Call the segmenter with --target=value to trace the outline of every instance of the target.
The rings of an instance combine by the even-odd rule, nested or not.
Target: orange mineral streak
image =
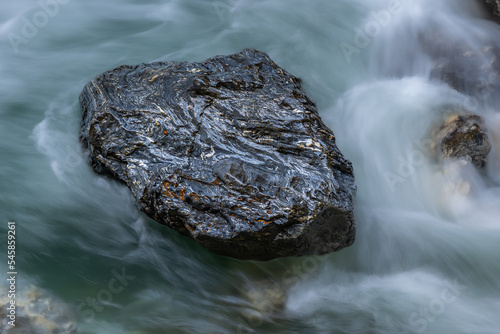
[[[163,184],[163,186],[165,190],[163,192],[164,195],[169,198],[173,198],[174,197],[171,191],[170,190],[170,182],[166,181],[164,181]]]
[[[186,192],[186,188],[181,189],[178,195],[171,189],[172,183],[168,181],[164,180],[162,184],[164,188],[163,194],[167,197],[170,198],[178,198],[182,200],[183,201],[185,201]],[[190,193],[195,195],[197,200],[198,196],[194,193]]]
[[[214,181],[210,182],[213,184],[216,185],[220,186],[218,185],[221,185],[222,182],[218,176]]]
[[[168,191],[164,191],[163,193],[166,197],[171,198],[175,197],[174,196],[171,192],[167,190]]]

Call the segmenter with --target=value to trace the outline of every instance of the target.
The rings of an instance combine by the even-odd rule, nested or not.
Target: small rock
[[[215,57],[199,63],[163,62],[120,67],[102,74],[85,86],[80,98],[83,115],[81,137],[90,154],[91,164],[97,172],[108,174],[123,182],[130,188],[142,210],[154,219],[195,240],[213,252],[241,259],[270,260],[278,257],[328,253],[352,245],[355,234],[353,204],[356,190],[352,166],[336,146],[333,132],[322,122],[315,105],[301,88],[300,80],[279,67],[264,53],[250,48],[233,55]]]
[[[454,159],[465,158],[469,160],[477,167],[484,167],[487,162],[487,157],[491,149],[491,145],[488,138],[486,129],[482,120],[479,116],[471,114],[457,114],[455,113],[448,116],[443,124],[435,132],[433,136],[436,143],[437,153],[441,160],[453,158]]]

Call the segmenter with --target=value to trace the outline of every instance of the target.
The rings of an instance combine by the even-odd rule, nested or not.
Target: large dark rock
[[[97,172],[107,173],[127,184],[144,212],[154,219],[194,239],[206,248],[217,253],[243,259],[269,260],[281,256],[321,254],[339,250],[353,243],[355,234],[353,203],[356,189],[351,163],[343,157],[335,144],[334,134],[320,119],[315,105],[301,89],[300,80],[280,68],[264,53],[251,49],[247,49],[237,54],[212,58],[200,63],[164,62],[120,67],[98,76],[85,87],[80,98],[83,113],[82,138],[90,153],[91,163]]]

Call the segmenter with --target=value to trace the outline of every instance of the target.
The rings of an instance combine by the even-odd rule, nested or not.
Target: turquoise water
[[[472,0],[409,1],[357,0],[316,1],[266,0],[77,1],[39,2],[20,0],[3,4],[0,13],[0,156],[0,207],[1,271],[7,273],[7,221],[16,221],[17,289],[23,291],[34,285],[71,313],[81,333],[455,333],[500,333],[500,116],[495,105],[484,105],[429,78],[432,64],[417,41],[437,28],[447,32],[454,40],[477,51],[484,47],[478,40],[498,37],[500,26],[485,19],[480,7]],[[339,147],[353,163],[359,190],[356,206],[358,233],[355,246],[327,256],[281,259],[266,263],[240,261],[213,255],[186,238],[152,221],[136,209],[131,194],[124,186],[93,173],[78,142],[80,115],[78,96],[86,82],[102,72],[120,65],[163,60],[198,61],[216,55],[236,52],[249,46],[267,52],[278,64],[303,80],[305,89],[317,104],[323,119],[335,132]],[[493,147],[487,170],[480,173],[470,166],[453,163],[438,166],[429,158],[425,142],[432,125],[441,119],[443,106],[452,104],[472,106],[486,120]],[[359,30],[371,32],[364,40],[356,39]]]

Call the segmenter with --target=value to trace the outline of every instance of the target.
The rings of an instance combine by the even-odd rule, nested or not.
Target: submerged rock
[[[498,17],[500,17],[500,0],[480,0],[490,12]]]
[[[484,167],[487,162],[487,157],[491,149],[491,145],[488,139],[487,131],[482,120],[479,116],[471,114],[451,114],[439,128],[434,134],[434,140],[437,144],[437,154],[441,160],[450,159],[457,159],[464,158],[471,161],[477,167]]]
[[[434,138],[436,153],[442,160],[452,158],[458,159],[463,158],[470,160],[477,167],[484,167],[487,162],[487,156],[491,149],[485,125],[481,117],[464,110],[465,109],[478,113],[486,109],[498,109],[500,105],[500,44],[496,41],[485,38],[480,38],[465,44],[461,41],[456,40],[454,36],[447,34],[437,29],[432,33],[420,36],[420,41],[424,49],[433,61],[431,77],[442,81],[457,91],[469,96],[457,110],[453,111],[434,133]]]
[[[15,298],[15,326],[11,326],[8,322],[11,321],[7,316],[11,313],[8,309],[11,300],[8,296],[8,290],[0,285],[0,313],[1,317],[0,326],[0,333],[5,334],[74,334],[79,333],[76,324],[76,320],[69,307],[62,302],[41,289],[31,286],[28,288],[16,291]]]
[[[431,72],[431,78],[440,80],[447,84],[452,88],[471,97],[472,98],[476,108],[486,104],[492,106],[496,107],[500,106],[500,44],[498,41],[486,39],[480,39],[473,41],[469,44],[465,44],[454,36],[438,30],[431,33],[420,35],[420,41],[423,48],[433,62],[433,66]]]
[[[432,71],[431,76],[441,80],[456,90],[472,97],[475,102],[495,104],[498,104],[500,93],[500,49],[492,45],[488,45],[480,50],[475,50],[464,48],[456,48],[448,55],[442,55],[436,58]]]
[[[419,39],[422,47],[432,61],[431,78],[439,80],[447,84],[452,88],[470,97],[471,101],[465,102],[474,109],[487,107],[500,110],[500,42],[487,38],[481,38],[465,43],[454,35],[430,26],[430,33],[420,35]]]
[[[286,286],[282,282],[273,280],[271,277],[253,282],[247,282],[241,291],[245,300],[248,302],[252,310],[262,315],[271,316],[282,311],[285,307],[287,295]],[[247,313],[246,316],[251,316],[251,313]]]
[[[351,164],[336,147],[334,134],[320,119],[315,105],[301,89],[300,80],[280,68],[264,53],[251,49],[229,56],[218,56],[199,63],[165,62],[120,67],[99,76],[86,85],[80,97],[83,119],[81,136],[90,153],[91,163],[97,172],[106,173],[128,185],[144,212],[154,219],[197,241],[206,248],[217,253],[242,259],[269,260],[277,257],[311,254],[322,254],[339,250],[352,244],[355,236],[353,205],[356,188]]]

